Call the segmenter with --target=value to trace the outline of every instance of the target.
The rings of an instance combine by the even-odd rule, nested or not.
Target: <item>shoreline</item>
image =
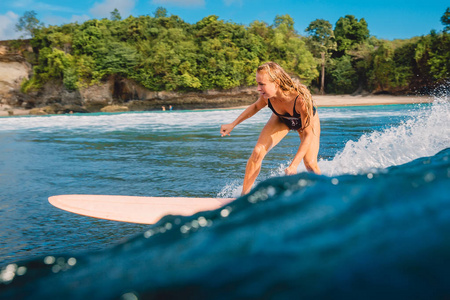
[[[316,106],[321,107],[351,106],[359,106],[382,105],[405,104],[414,104],[429,103],[433,102],[434,98],[433,96],[403,96],[381,95],[371,95],[365,96],[359,95],[355,96],[347,95],[313,95],[313,99]]]
[[[356,106],[386,105],[401,104],[410,104],[431,103],[435,99],[431,96],[403,96],[381,95],[356,96],[346,95],[313,95],[314,104],[318,107],[333,107]],[[30,115],[30,109],[14,108],[7,107],[5,108],[0,107],[0,117],[13,116],[23,116]],[[231,109],[244,108],[248,106],[241,106],[237,107],[206,108],[198,108],[198,110],[209,109]]]

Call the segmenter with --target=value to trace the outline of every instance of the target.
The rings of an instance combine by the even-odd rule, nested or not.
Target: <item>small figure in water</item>
[[[303,84],[296,82],[286,73],[282,67],[273,62],[268,62],[258,67],[256,73],[257,90],[261,93],[259,99],[243,111],[232,123],[221,126],[221,137],[229,135],[235,126],[254,115],[263,108],[267,106],[271,109],[273,113],[262,131],[251,155],[247,163],[243,185],[242,195],[247,194],[251,189],[260,171],[262,162],[266,154],[284,138],[290,130],[296,130],[300,138],[300,145],[296,154],[290,165],[285,170],[286,175],[292,175],[297,173],[297,169],[302,159],[307,170],[321,175],[317,162],[320,140],[320,122],[318,114],[314,106],[310,92]]]

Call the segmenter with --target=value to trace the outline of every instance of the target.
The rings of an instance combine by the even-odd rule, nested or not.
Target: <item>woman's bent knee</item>
[[[261,163],[267,153],[267,151],[264,146],[258,145],[256,145],[250,157],[250,161],[254,162],[255,163]]]

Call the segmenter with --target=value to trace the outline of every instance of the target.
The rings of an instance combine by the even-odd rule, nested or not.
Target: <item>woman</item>
[[[279,65],[273,62],[268,62],[257,68],[256,76],[257,86],[260,96],[258,100],[247,108],[232,123],[221,126],[221,137],[229,135],[235,126],[249,118],[268,105],[273,113],[261,133],[254,149],[247,163],[243,186],[242,195],[247,194],[251,189],[260,171],[262,162],[266,154],[285,137],[290,130],[296,130],[300,137],[300,145],[294,159],[285,171],[286,175],[296,174],[298,166],[302,160],[307,170],[320,175],[320,170],[317,164],[317,158],[320,141],[320,120],[312,101],[311,94],[305,86],[293,80]]]

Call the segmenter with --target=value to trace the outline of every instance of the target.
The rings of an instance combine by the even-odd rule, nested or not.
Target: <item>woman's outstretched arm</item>
[[[267,99],[260,97],[257,101],[249,106],[231,123],[222,125],[220,130],[221,134],[222,137],[228,135],[230,135],[231,132],[234,128],[236,126],[245,120],[251,117],[267,105]]]

